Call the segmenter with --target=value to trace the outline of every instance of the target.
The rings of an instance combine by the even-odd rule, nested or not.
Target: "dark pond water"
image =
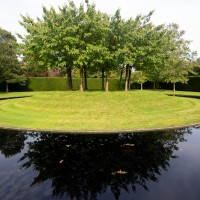
[[[191,200],[200,198],[200,129],[197,127],[178,130],[172,130],[156,132],[124,134],[104,135],[77,135],[55,134],[42,133],[34,132],[0,131],[0,199],[5,200],[22,200],[76,199],[93,199],[156,200]]]
[[[167,94],[168,96],[181,97],[191,98],[200,99],[200,96],[194,95],[189,95],[175,94]]]

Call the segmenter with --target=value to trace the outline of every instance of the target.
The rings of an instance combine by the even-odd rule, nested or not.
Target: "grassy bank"
[[[47,92],[5,93],[0,93],[0,97],[15,96],[32,95],[32,97],[21,98],[2,100],[0,102],[0,126],[4,126],[24,128],[54,129],[57,130],[112,130],[131,129],[154,128],[191,124],[200,122],[200,99],[196,99],[170,96],[165,95],[170,91],[142,91],[120,92],[111,92],[107,93],[103,92],[86,92],[82,93],[78,92],[57,92]],[[200,93],[196,93],[176,92],[180,94],[200,95]]]

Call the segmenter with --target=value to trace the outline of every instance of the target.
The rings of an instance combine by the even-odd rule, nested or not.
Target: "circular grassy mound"
[[[82,93],[78,92],[57,92],[40,92],[18,93],[0,94],[0,98],[4,98],[10,96],[30,96],[26,98],[15,98],[3,100],[0,100],[0,126],[34,129],[63,130],[75,130],[79,131],[92,130],[130,130],[152,128],[158,128],[192,124],[200,122],[200,99],[169,96],[166,95],[167,91],[142,91],[120,92],[86,92]]]

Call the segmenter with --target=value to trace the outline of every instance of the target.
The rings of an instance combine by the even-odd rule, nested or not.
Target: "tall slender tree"
[[[143,73],[145,72],[139,71],[135,71],[133,74],[133,81],[136,83],[140,84],[140,89],[143,90],[143,85],[147,80],[147,78],[145,74]]]
[[[192,55],[193,55],[189,48],[190,41],[184,40],[183,36],[185,32],[181,30],[179,30],[179,26],[176,24],[171,24],[168,26],[168,30],[169,30],[171,34],[170,41],[171,52],[169,56],[169,60],[167,68],[165,72],[166,74],[166,80],[167,82],[171,82],[173,85],[173,91],[177,90],[176,89],[175,86],[177,82],[186,83],[187,83],[188,79],[188,74],[190,73],[194,73],[193,70],[193,65],[191,65],[192,59]]]

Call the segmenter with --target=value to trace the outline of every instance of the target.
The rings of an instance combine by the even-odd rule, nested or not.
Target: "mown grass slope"
[[[119,130],[168,127],[171,126],[186,125],[200,122],[200,99],[169,96],[165,95],[170,91],[152,91],[110,92],[107,93],[103,92],[58,92],[52,91],[54,92],[38,92],[4,93],[0,93],[0,97],[15,96],[32,95],[32,97],[0,100],[0,126],[40,129],[69,130]],[[176,92],[178,93],[185,94],[200,95],[200,93],[196,93]]]

